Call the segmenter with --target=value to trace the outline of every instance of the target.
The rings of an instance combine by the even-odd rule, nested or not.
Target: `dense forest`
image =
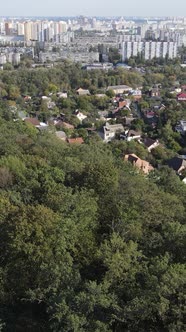
[[[67,63],[59,68],[34,70],[26,69],[0,72],[0,92],[1,96],[0,121],[0,239],[1,246],[0,259],[0,332],[39,332],[43,331],[64,332],[185,332],[185,291],[186,276],[185,255],[186,185],[182,183],[174,171],[164,166],[145,176],[124,160],[124,153],[127,148],[125,142],[117,141],[105,144],[95,135],[91,135],[83,145],[71,145],[58,139],[53,131],[39,131],[33,126],[15,118],[15,113],[10,111],[10,106],[22,105],[22,95],[31,95],[36,97],[56,89],[73,91],[79,87],[88,88],[93,92],[111,84],[151,84],[155,80],[163,82],[168,86],[179,74],[183,84],[186,72],[172,67],[159,69],[162,73],[153,73],[143,76],[138,73],[119,71],[109,73],[95,72],[89,73],[81,71],[78,65],[71,65]],[[73,99],[68,99],[61,109],[67,110],[73,107]]]

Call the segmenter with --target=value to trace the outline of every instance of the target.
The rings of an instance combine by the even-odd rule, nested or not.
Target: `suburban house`
[[[111,125],[107,122],[103,128],[103,132],[100,133],[101,137],[103,138],[104,142],[108,142],[114,139],[116,135],[116,133],[120,133],[124,131],[124,128],[122,124],[117,124]]]
[[[167,165],[174,170],[180,175],[181,175],[182,171],[186,169],[186,160],[181,157],[177,156],[179,157],[174,157],[171,159],[167,161]]]
[[[78,110],[76,110],[75,113],[76,117],[78,118],[81,123],[83,123],[81,122],[87,118],[87,116],[83,114],[83,113]]]
[[[126,85],[118,85],[116,86],[108,86],[107,91],[109,90],[113,90],[115,94],[123,94],[124,92],[128,92],[132,90],[132,87],[130,87]]]
[[[138,89],[130,91],[130,95],[133,97],[134,101],[137,101],[141,99],[142,97],[142,91]]]
[[[80,88],[76,90],[76,92],[79,96],[86,95],[90,95],[90,93],[88,89],[84,89]]]
[[[131,129],[129,130],[126,132],[125,131],[126,136],[125,140],[126,138],[126,141],[130,142],[129,141],[137,139],[135,140],[137,140],[141,138],[141,132],[139,132]]]
[[[56,94],[58,98],[62,98],[67,99],[68,97],[67,92],[57,92],[57,94]]]
[[[47,126],[49,125],[43,122],[41,122],[36,118],[26,118],[25,117],[24,122],[30,124],[34,126],[38,129],[42,131],[43,130],[49,129],[47,128],[50,126]]]
[[[61,121],[58,122],[54,125],[59,126],[60,126],[67,129],[72,129],[73,130],[74,129],[74,125],[72,125],[68,123]]]
[[[161,144],[159,142],[158,140],[154,140],[148,137],[146,137],[138,141],[143,144],[145,144],[143,145],[147,148],[148,152],[150,152]]]
[[[180,120],[179,124],[177,125],[175,129],[177,130],[175,131],[182,133],[180,134],[185,135],[186,133],[186,120]]]
[[[24,121],[25,122],[30,124],[34,126],[35,126],[35,127],[40,125],[40,121],[36,118],[25,118]]]
[[[147,110],[143,112],[143,116],[145,120],[146,124],[147,123],[154,128],[157,126],[158,121],[158,117],[159,117],[156,113],[156,112],[151,110]]]
[[[153,97],[159,97],[160,95],[160,91],[158,87],[153,87],[150,91],[150,96]]]
[[[180,93],[177,95],[177,100],[180,101],[186,101],[186,93],[182,93],[184,92]]]
[[[79,137],[75,138],[68,138],[67,141],[69,144],[83,144],[84,142],[83,138],[82,137]]]
[[[124,160],[130,162],[134,166],[145,174],[147,174],[151,171],[154,170],[153,166],[148,162],[139,158],[137,155],[133,154],[129,154],[124,156]]]
[[[155,114],[156,115],[154,111],[149,110],[148,112],[148,110],[144,112],[144,117],[148,118],[146,119],[150,119],[154,118]]]
[[[125,99],[122,97],[115,97],[113,101],[116,108],[117,107],[119,109],[124,108],[122,107],[127,107],[129,109],[131,104],[131,100],[129,99]]]

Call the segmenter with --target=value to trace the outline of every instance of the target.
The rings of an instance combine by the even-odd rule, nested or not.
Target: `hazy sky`
[[[171,0],[135,0],[131,1],[123,0],[103,0],[105,1],[98,0],[32,0],[28,1],[24,0],[1,0],[0,16],[71,16],[83,15],[92,16],[186,16],[186,0],[179,0],[175,1]]]

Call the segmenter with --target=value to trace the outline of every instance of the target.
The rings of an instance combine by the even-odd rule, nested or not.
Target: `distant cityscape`
[[[96,69],[99,63],[100,68],[108,68],[109,64],[108,52],[110,48],[115,48],[120,56],[120,62],[125,62],[132,57],[141,56],[146,60],[151,60],[155,58],[173,59],[178,57],[180,47],[186,46],[186,17],[181,18],[173,17],[156,18],[120,17],[88,17],[81,16],[77,17],[50,18],[22,17],[17,18],[5,17],[0,17],[0,66],[10,63],[14,66],[18,66],[23,55],[29,56],[37,63],[48,63],[67,59],[87,65],[91,65],[92,70],[94,63]],[[108,63],[104,67],[103,63]]]

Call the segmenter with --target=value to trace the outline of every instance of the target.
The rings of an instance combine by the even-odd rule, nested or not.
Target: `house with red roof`
[[[83,138],[82,137],[79,137],[75,138],[68,138],[67,141],[69,144],[83,144],[84,142]]]
[[[180,101],[186,101],[186,93],[182,92],[177,95],[177,100]]]
[[[128,154],[124,156],[124,160],[129,162],[138,169],[145,174],[147,174],[151,171],[154,170],[153,166],[148,162],[139,158],[137,155],[133,154]]]

